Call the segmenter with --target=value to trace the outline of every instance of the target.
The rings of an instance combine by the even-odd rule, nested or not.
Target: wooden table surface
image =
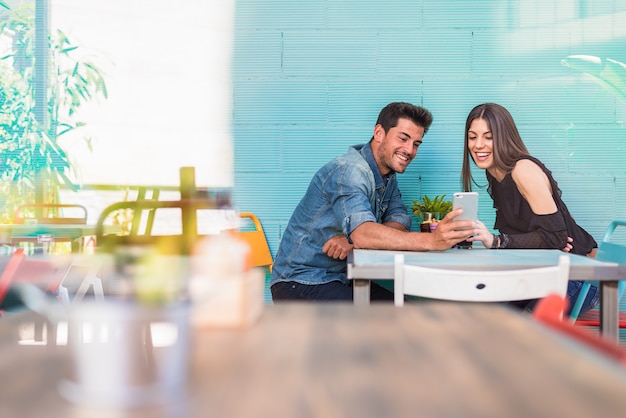
[[[282,304],[267,306],[258,323],[247,329],[210,329],[194,330],[191,343],[188,385],[184,400],[129,410],[96,409],[70,404],[59,395],[56,384],[68,371],[68,354],[64,346],[18,346],[16,340],[18,325],[33,318],[32,314],[0,319],[0,371],[3,381],[0,391],[0,417],[209,417],[290,417],[423,417],[532,418],[619,417],[626,411],[626,370],[571,341],[556,336],[529,318],[498,305],[428,302],[397,308],[388,303],[357,306],[350,304]]]

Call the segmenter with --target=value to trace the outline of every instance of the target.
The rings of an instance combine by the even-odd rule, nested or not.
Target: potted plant
[[[421,201],[413,200],[410,207],[416,217],[420,222],[420,230],[423,232],[431,232],[431,224],[435,224],[449,212],[452,210],[452,202],[448,200],[444,200],[446,195],[438,195],[431,199],[428,195],[424,195]]]

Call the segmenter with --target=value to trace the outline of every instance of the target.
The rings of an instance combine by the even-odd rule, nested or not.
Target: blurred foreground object
[[[127,301],[116,301],[109,300],[87,302],[75,305],[68,311],[68,344],[71,354],[71,374],[60,382],[59,389],[62,395],[71,402],[94,406],[134,407],[149,404],[174,401],[182,396],[186,387],[188,365],[189,339],[188,305],[182,304],[166,307],[152,307]]]
[[[217,235],[207,237],[197,243],[191,261],[189,285],[189,292],[192,304],[192,312],[191,317],[192,325],[200,327],[237,327],[251,325],[256,321],[262,312],[264,304],[263,296],[265,275],[262,268],[251,268],[252,250],[247,242],[238,237],[235,231],[227,231]]]

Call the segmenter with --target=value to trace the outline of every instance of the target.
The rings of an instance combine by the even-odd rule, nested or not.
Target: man
[[[353,300],[353,290],[346,276],[346,256],[351,248],[402,250],[445,250],[471,235],[459,229],[476,227],[471,221],[454,221],[454,217],[462,213],[461,209],[449,213],[438,225],[434,233],[409,232],[411,221],[397,185],[396,173],[403,173],[414,158],[432,121],[432,116],[428,110],[408,103],[394,102],[381,109],[370,143],[350,147],[347,153],[330,161],[315,174],[306,193],[296,208],[283,235],[273,266],[271,288],[273,300]],[[393,293],[374,283],[371,287],[371,300],[393,300]]]

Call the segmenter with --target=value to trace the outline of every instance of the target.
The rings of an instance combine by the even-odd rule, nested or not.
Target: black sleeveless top
[[[489,187],[488,191],[493,200],[496,211],[496,219],[494,228],[506,236],[507,248],[540,248],[563,249],[566,245],[568,236],[573,238],[571,253],[585,255],[597,247],[597,243],[591,235],[576,223],[566,206],[561,197],[561,191],[551,173],[539,160],[531,156],[525,156],[520,159],[527,159],[537,164],[547,176],[551,186],[553,197],[557,207],[557,212],[553,214],[541,215],[534,214],[528,203],[520,193],[509,172],[500,183],[490,174],[486,171]]]

